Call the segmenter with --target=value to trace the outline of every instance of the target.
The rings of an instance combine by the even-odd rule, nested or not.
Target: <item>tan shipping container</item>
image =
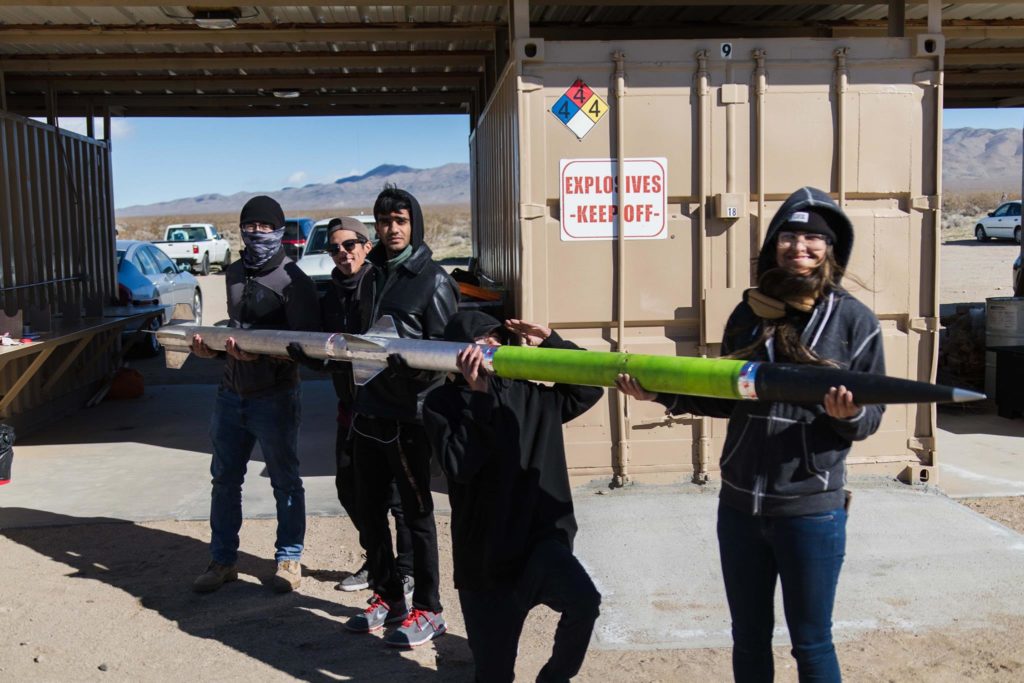
[[[889,375],[933,381],[937,344],[937,268],[940,180],[941,81],[935,46],[920,39],[785,39],[588,42],[517,41],[516,56],[502,76],[470,139],[474,189],[474,247],[482,272],[507,287],[519,317],[548,324],[588,349],[717,356],[726,318],[751,280],[763,233],[778,206],[793,190],[807,184],[829,191],[850,214],[856,229],[851,270],[868,288],[846,285],[879,315],[883,327]],[[663,471],[692,472],[697,480],[716,470],[725,430],[724,421],[684,416],[667,420],[657,405],[633,402],[623,407],[612,390],[599,405],[566,427],[569,461],[574,473],[624,473],[626,451],[629,475]],[[934,464],[934,407],[890,405],[878,435],[854,447],[849,463],[894,473],[911,464],[915,473]],[[620,155],[627,180],[627,239],[591,236],[616,200],[607,190],[608,176],[616,177]],[[575,111],[562,97],[589,107],[590,121],[566,121]]]

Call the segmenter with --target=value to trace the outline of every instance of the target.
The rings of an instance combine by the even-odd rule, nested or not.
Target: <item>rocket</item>
[[[985,399],[985,394],[959,388],[823,366],[639,354],[511,346],[482,346],[486,369],[503,378],[611,387],[620,373],[632,374],[647,391],[728,399],[774,401],[811,404],[821,403],[830,387],[844,386],[852,392],[856,404],[958,402]],[[167,367],[180,368],[188,355],[193,334],[199,334],[211,349],[224,351],[226,339],[234,337],[240,349],[257,354],[287,356],[287,345],[296,341],[311,358],[350,362],[356,386],[364,385],[386,367],[388,355],[399,354],[411,368],[441,372],[458,372],[456,360],[465,343],[400,338],[390,317],[385,316],[365,334],[262,330],[173,324],[156,331],[157,340],[164,346]]]

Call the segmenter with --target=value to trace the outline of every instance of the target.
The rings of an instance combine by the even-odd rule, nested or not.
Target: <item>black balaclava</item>
[[[242,232],[242,240],[245,246],[243,253],[243,260],[247,268],[257,269],[264,265],[280,250],[284,232],[285,219],[283,210],[278,202],[269,196],[262,195],[251,198],[244,206],[240,215],[240,225],[251,223],[263,223],[275,226],[275,230],[270,233],[251,233]]]

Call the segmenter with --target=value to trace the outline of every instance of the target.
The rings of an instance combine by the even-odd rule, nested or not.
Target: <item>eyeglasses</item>
[[[793,245],[801,238],[808,247],[823,247],[828,244],[829,239],[826,235],[818,233],[783,231],[778,233],[777,240],[778,244],[787,247]]]
[[[271,224],[254,222],[252,223],[248,223],[240,224],[241,231],[247,233],[267,233],[274,232],[277,228]]]
[[[350,240],[345,240],[340,243],[329,243],[326,248],[328,253],[332,255],[336,255],[340,253],[343,247],[345,251],[350,252],[354,251],[357,245],[365,244],[366,240],[356,239],[348,239]]]

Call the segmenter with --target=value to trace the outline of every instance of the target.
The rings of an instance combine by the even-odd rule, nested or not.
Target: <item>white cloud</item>
[[[299,170],[295,172],[288,176],[286,183],[288,185],[298,185],[304,182],[308,176],[307,172]]]

